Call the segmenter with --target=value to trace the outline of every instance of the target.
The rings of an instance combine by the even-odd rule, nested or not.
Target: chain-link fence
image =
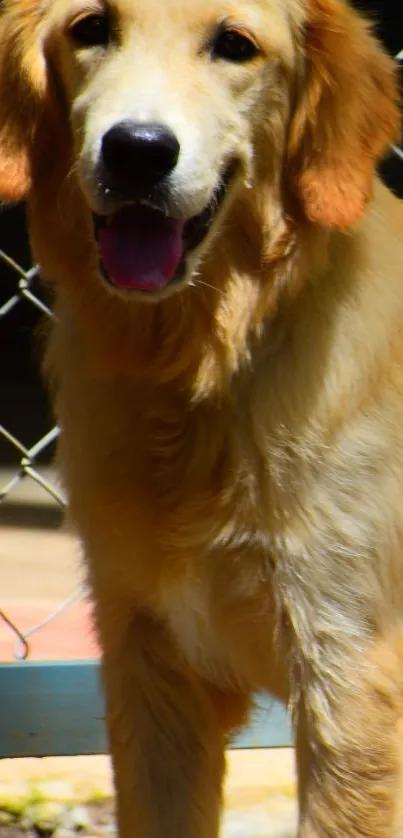
[[[53,318],[51,307],[39,282],[38,268],[29,264],[30,260],[23,207],[2,206],[0,210],[0,376],[1,383],[0,446],[0,524],[12,526],[56,528],[62,527],[65,499],[52,464],[55,445],[60,430],[53,424],[38,370],[40,361],[37,357],[35,332],[43,317]],[[29,626],[17,625],[12,617],[0,606],[0,617],[10,631],[10,648],[17,659],[25,659],[29,653],[29,638],[54,620],[85,592],[80,585],[36,623]],[[32,599],[36,591],[31,591]]]
[[[64,497],[51,466],[56,441],[59,431],[52,423],[45,394],[37,371],[39,364],[35,349],[35,331],[41,317],[53,317],[50,303],[39,283],[38,268],[30,264],[23,207],[4,207],[0,211],[0,378],[1,382],[0,445],[0,489],[1,519],[3,523],[16,523],[16,510],[18,506],[20,518],[25,514],[25,523],[33,515],[46,526],[60,527],[63,515]],[[17,658],[26,658],[29,652],[29,639],[33,633],[39,631],[82,595],[83,589],[79,586],[37,624],[29,627],[17,625],[4,610],[0,610],[0,616],[10,629],[10,643]],[[392,149],[391,157],[382,171],[388,183],[403,197],[403,149],[397,146]],[[20,503],[24,493],[36,501],[32,504]],[[39,501],[40,495],[48,501],[44,504]],[[397,58],[403,62],[403,49]],[[19,506],[14,501],[15,497],[20,500]]]

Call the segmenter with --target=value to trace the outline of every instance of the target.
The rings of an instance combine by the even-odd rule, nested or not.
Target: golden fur
[[[27,196],[33,249],[53,290],[58,319],[47,342],[46,367],[63,431],[60,455],[72,515],[83,542],[101,647],[121,838],[213,838],[218,828],[225,747],[229,731],[245,721],[257,690],[267,690],[291,705],[296,729],[301,838],[387,838],[400,834],[403,764],[403,208],[374,176],[375,163],[397,134],[399,121],[393,68],[361,18],[342,0],[143,0],[116,0],[112,6],[122,34],[118,47],[76,54],[66,31],[73,18],[101,8],[100,0],[9,0],[0,23],[0,194],[11,200]],[[111,110],[121,115],[148,96],[163,114],[166,100],[186,143],[200,142],[195,175],[184,176],[181,200],[198,213],[229,145],[239,161],[239,173],[219,217],[178,292],[149,303],[113,290],[100,279],[90,211],[97,209],[90,150]],[[262,51],[245,66],[207,62],[198,47],[206,29],[226,15],[251,29]],[[150,82],[158,71],[157,93]]]

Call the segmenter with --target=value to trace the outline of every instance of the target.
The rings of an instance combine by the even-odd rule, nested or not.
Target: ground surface
[[[6,760],[0,763],[0,838],[20,838],[28,832],[32,837],[52,835],[56,838],[74,838],[80,836],[107,836],[114,833],[114,823],[110,769],[108,757],[75,757],[58,759],[12,761]],[[232,752],[228,756],[228,772],[225,793],[225,806],[222,831],[224,838],[292,838],[296,829],[296,810],[293,777],[293,760],[291,751],[285,750]]]
[[[15,624],[25,630],[43,621],[77,590],[82,582],[79,548],[63,520],[58,508],[50,499],[45,492],[28,479],[14,491],[0,508],[0,607]],[[45,659],[69,659],[95,657],[97,650],[91,628],[90,609],[84,599],[70,605],[39,631],[30,637],[30,658],[34,660]],[[0,661],[12,660],[14,651],[14,636],[7,625],[0,621]],[[13,473],[0,471],[0,490]],[[53,479],[53,474],[45,471],[45,478]]]

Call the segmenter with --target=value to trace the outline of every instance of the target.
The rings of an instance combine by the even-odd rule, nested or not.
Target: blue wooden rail
[[[34,757],[105,753],[107,749],[104,725],[104,709],[99,680],[99,665],[97,661],[90,662],[44,663],[25,662],[0,665],[0,757]],[[263,699],[252,724],[234,740],[233,747],[246,748],[288,746],[292,744],[292,734],[285,708],[273,700]]]

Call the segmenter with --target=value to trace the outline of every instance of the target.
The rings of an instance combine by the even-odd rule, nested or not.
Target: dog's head
[[[116,292],[157,299],[195,280],[215,232],[219,233],[236,204],[265,185],[278,214],[291,212],[325,228],[348,227],[360,218],[370,197],[374,165],[398,131],[397,95],[392,66],[360,17],[341,0],[196,0],[8,0],[0,25],[0,195],[13,200],[28,196],[35,202],[41,191],[63,221],[63,188],[73,188],[78,215],[74,236],[90,239],[97,272]]]

